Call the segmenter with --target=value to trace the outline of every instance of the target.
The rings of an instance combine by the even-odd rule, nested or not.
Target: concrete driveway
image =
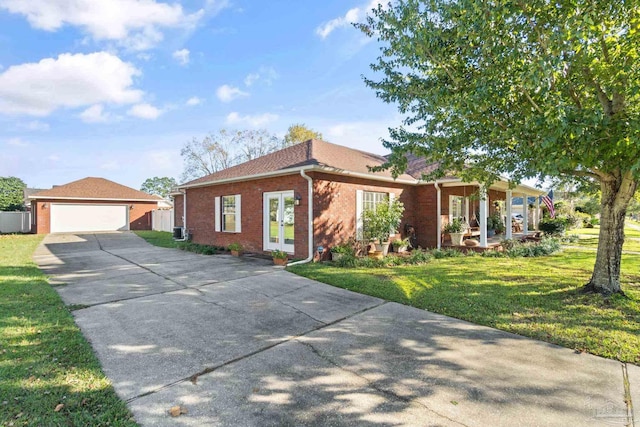
[[[205,256],[151,246],[131,232],[106,234],[48,235],[33,257],[67,304],[73,306],[76,321],[92,345],[118,394],[126,401],[140,424],[151,426],[356,426],[528,426],[633,425],[632,401],[636,405],[635,421],[640,420],[640,368],[585,354],[435,314],[339,289],[290,274],[262,259],[221,255]],[[174,419],[167,412],[175,404],[188,411]]]

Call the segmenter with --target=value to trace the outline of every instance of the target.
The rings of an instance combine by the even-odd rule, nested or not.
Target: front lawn
[[[423,265],[415,266],[408,265],[385,268],[340,268],[327,264],[308,264],[290,267],[289,271],[335,286],[511,332],[609,358],[640,365],[640,255],[627,255],[623,256],[623,288],[628,298],[617,296],[605,298],[595,295],[583,295],[578,290],[589,279],[596,255],[592,251],[566,250],[555,255],[535,258],[493,258],[480,256],[434,259]]]
[[[55,291],[31,259],[32,254],[42,239],[41,235],[1,235],[0,240],[0,426],[87,426],[91,425],[132,426],[136,425],[124,403],[118,398],[109,382],[104,375],[90,346],[75,324],[71,314]]]
[[[567,233],[570,234],[579,235],[579,240],[569,244],[597,249],[600,228],[597,226],[593,228],[582,228],[571,230]],[[625,239],[623,247],[624,251],[640,252],[640,230],[629,226],[629,220],[627,220],[627,225],[625,228]]]
[[[168,248],[176,248],[177,242],[173,238],[173,234],[169,232],[157,231],[150,231],[134,231],[134,233],[145,240],[149,243],[156,246]]]

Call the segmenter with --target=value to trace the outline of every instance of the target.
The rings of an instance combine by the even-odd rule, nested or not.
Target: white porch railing
[[[27,233],[31,231],[31,212],[6,212],[2,211],[4,212],[0,212],[0,233]]]
[[[152,210],[152,230],[157,231],[173,232],[174,222],[174,210],[173,209],[169,210]]]

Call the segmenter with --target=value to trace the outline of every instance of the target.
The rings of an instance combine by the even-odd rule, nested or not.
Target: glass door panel
[[[281,250],[290,253],[294,253],[295,225],[295,201],[293,192],[290,191],[286,192],[264,193],[264,225],[265,229],[264,236],[265,237],[264,246],[266,250]]]

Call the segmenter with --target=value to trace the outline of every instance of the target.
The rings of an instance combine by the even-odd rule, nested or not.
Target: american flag
[[[555,212],[553,200],[553,192],[550,192],[549,195],[542,196],[541,200],[545,205],[549,211],[550,217],[552,220],[555,216]]]

